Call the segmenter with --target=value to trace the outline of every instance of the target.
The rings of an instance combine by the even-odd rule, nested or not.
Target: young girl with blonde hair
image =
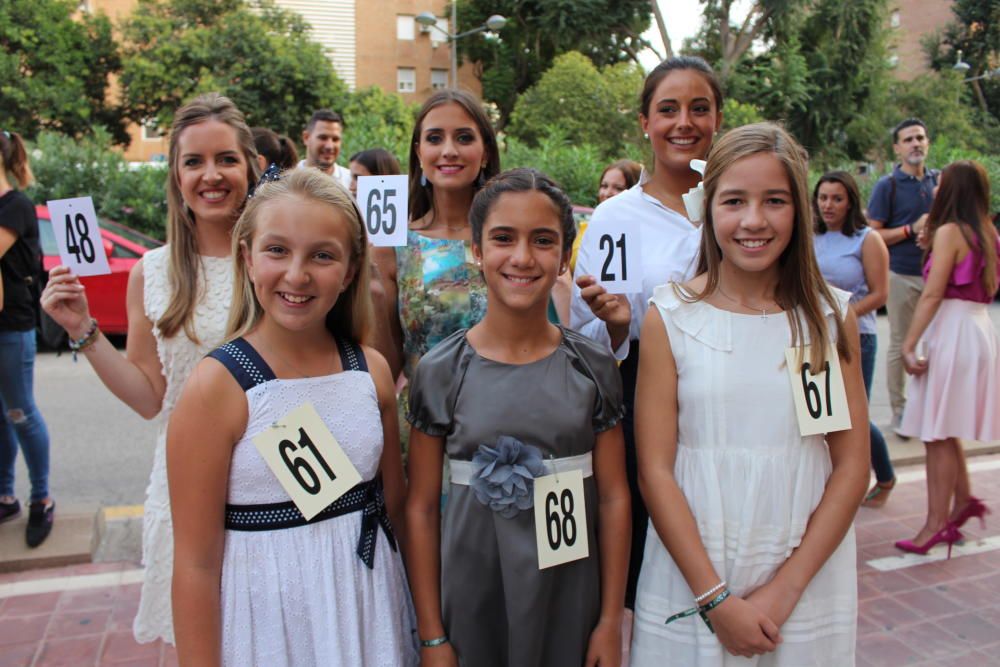
[[[405,495],[393,382],[385,359],[363,344],[371,323],[367,239],[363,222],[346,188],[315,169],[294,171],[257,189],[234,231],[235,284],[226,342],[196,367],[170,420],[167,451],[176,551],[173,592],[179,658],[183,664],[300,666],[351,665],[416,665],[412,610],[402,563],[388,516],[398,520]],[[311,404],[349,462],[329,458],[315,447],[322,434],[304,425],[278,447],[290,471],[309,494],[318,494],[326,483],[357,471],[360,481],[308,519],[254,443],[305,404]]]
[[[856,320],[848,306],[849,294],[828,287],[820,275],[812,249],[812,232],[805,152],[784,130],[768,123],[732,129],[713,145],[704,180],[706,208],[697,277],[655,289],[643,328],[637,389],[636,420],[640,486],[653,522],[639,578],[631,665],[635,667],[659,666],[667,655],[677,664],[698,667],[732,665],[853,665],[857,610],[855,548],[852,521],[868,482],[867,414]],[[788,349],[795,364],[840,364],[850,429],[802,436],[793,396],[796,389],[785,360]]]
[[[143,528],[143,554],[144,576],[139,608],[132,629],[137,641],[174,640],[170,599],[173,545],[165,457],[166,425],[183,384],[198,361],[222,341],[232,292],[231,232],[258,172],[254,140],[241,112],[229,99],[214,92],[196,98],[176,112],[170,135],[167,181],[168,220],[166,245],[146,253],[130,272],[126,301],[129,325],[125,357],[101,334],[98,323],[90,314],[84,287],[66,267],[54,267],[42,296],[42,308],[70,335],[71,347],[83,353],[109,391],[146,419],[157,419],[158,428],[154,461],[144,507]]]

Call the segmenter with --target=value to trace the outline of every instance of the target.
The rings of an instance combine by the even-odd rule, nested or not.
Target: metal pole
[[[456,0],[451,0],[451,24],[449,32],[450,36],[449,40],[450,44],[451,87],[458,89],[457,70],[457,40],[456,35],[458,34]]]

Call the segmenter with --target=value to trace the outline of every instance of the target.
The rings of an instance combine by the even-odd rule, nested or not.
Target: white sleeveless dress
[[[281,667],[333,666],[370,667],[414,667],[419,663],[415,618],[401,554],[391,547],[383,528],[377,526],[370,569],[356,554],[362,529],[361,510],[300,526],[269,530],[226,530],[221,580],[222,662],[228,667],[256,666]],[[256,385],[246,390],[249,422],[241,440],[234,446],[230,468],[227,505],[257,506],[289,503],[288,495],[251,440],[292,410],[311,402],[365,483],[376,478],[382,452],[383,434],[375,385],[368,371],[352,370],[315,378],[275,379],[269,368],[262,373],[254,354],[227,352],[245,369],[256,368]],[[227,343],[219,352],[238,349],[234,343]]]
[[[734,594],[744,596],[768,581],[801,541],[810,516],[820,501],[833,466],[823,435],[800,437],[784,354],[792,339],[786,315],[743,315],[721,310],[704,302],[681,302],[671,284],[656,288],[651,303],[657,307],[667,331],[678,374],[678,442],[674,474],[695,519],[712,564]],[[650,522],[638,586],[631,658],[632,667],[679,665],[686,667],[842,667],[854,665],[857,611],[856,551],[853,527],[807,587],[781,631],[784,642],[773,652],[749,659],[729,655],[697,614],[665,625],[666,618],[693,606],[694,595]],[[844,313],[850,294],[833,289]],[[826,306],[827,321],[833,323],[833,310]]]
[[[192,342],[182,330],[170,338],[164,338],[156,324],[168,306],[171,292],[167,276],[169,260],[169,245],[147,252],[142,259],[144,283],[144,313],[153,324],[153,332],[166,383],[166,389],[161,410],[155,419],[157,430],[154,459],[144,506],[142,561],[145,569],[139,608],[133,623],[133,633],[137,642],[144,643],[161,639],[174,644],[171,602],[171,585],[173,554],[173,537],[167,481],[165,451],[167,423],[185,382],[195,366],[206,354],[222,342],[232,296],[232,262],[230,257],[201,257],[200,290],[193,321],[198,343]]]

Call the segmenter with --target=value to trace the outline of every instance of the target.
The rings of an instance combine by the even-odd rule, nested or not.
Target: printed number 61
[[[282,460],[297,482],[309,495],[315,495],[319,493],[322,487],[322,483],[311,465],[305,460],[295,454],[298,449],[308,449],[331,481],[336,480],[336,476],[318,450],[303,428],[299,428],[299,441],[297,445],[290,440],[285,439],[280,442],[278,448]],[[303,475],[308,475],[309,481],[305,479]]]
[[[369,193],[367,200],[367,212],[366,216],[368,233],[372,235],[377,234],[382,227],[386,235],[392,234],[396,228],[397,220],[397,214],[395,204],[389,202],[390,198],[396,195],[396,189],[386,189],[383,194],[377,189],[372,189]],[[383,215],[387,216],[383,222]]]
[[[821,418],[823,405],[819,387],[810,378],[815,376],[810,372],[811,366],[808,362],[804,362],[801,368],[801,376],[806,403],[807,410],[813,419],[817,419]],[[825,392],[826,412],[827,416],[832,416],[831,387],[831,381],[830,364],[828,360],[824,365],[823,372],[825,372]]]

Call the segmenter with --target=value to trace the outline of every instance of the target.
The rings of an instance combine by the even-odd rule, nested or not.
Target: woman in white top
[[[130,272],[127,292],[128,338],[124,357],[100,333],[97,321],[91,317],[84,288],[66,266],[53,268],[41,299],[43,309],[66,330],[110,391],[144,418],[157,420],[158,426],[154,460],[144,508],[143,547],[144,581],[132,633],[141,644],[159,639],[174,643],[171,607],[171,578],[173,558],[173,537],[165,462],[166,424],[182,387],[197,362],[222,341],[232,293],[231,232],[258,172],[257,151],[244,117],[231,100],[214,92],[195,98],[176,113],[171,130],[166,191],[168,203],[167,245],[146,253]]]
[[[642,292],[618,295],[607,293],[598,280],[604,259],[585,245],[580,250],[575,270],[576,284],[571,305],[571,326],[593,340],[606,344],[620,362],[627,415],[623,421],[626,446],[626,463],[632,499],[632,545],[625,607],[632,609],[649,518],[638,491],[632,417],[640,328],[654,287],[672,281],[682,281],[692,277],[701,229],[685,217],[681,195],[699,183],[700,175],[689,167],[691,159],[705,159],[722,121],[723,96],[714,72],[703,59],[692,57],[675,57],[661,63],[647,76],[641,95],[640,123],[653,148],[654,164],[652,174],[643,173],[638,185],[598,205],[590,221],[590,230],[618,221],[635,220],[640,223],[641,243],[631,242],[639,248],[643,272]]]

